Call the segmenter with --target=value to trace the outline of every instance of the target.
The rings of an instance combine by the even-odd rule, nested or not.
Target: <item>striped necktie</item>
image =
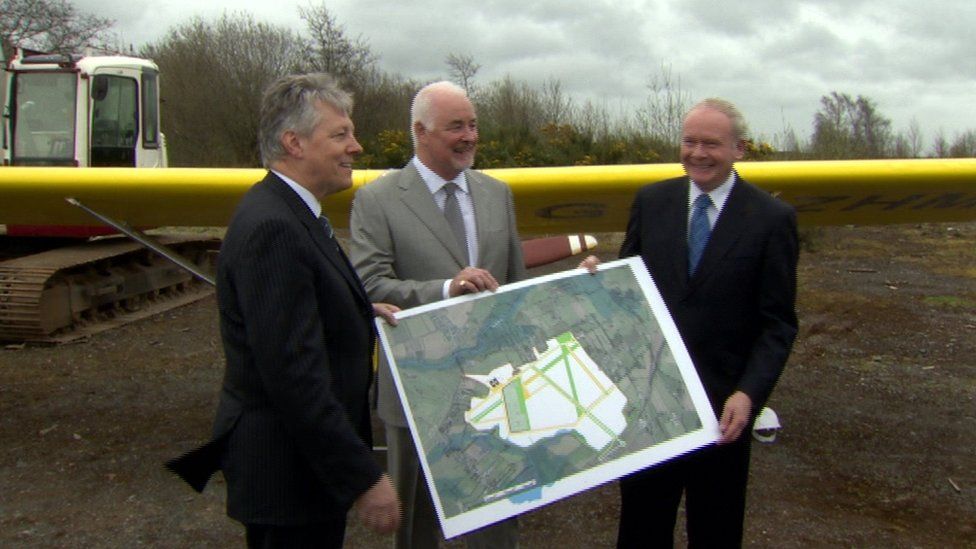
[[[466,263],[468,262],[469,254],[467,242],[467,236],[462,213],[456,195],[459,188],[458,185],[452,182],[448,182],[443,187],[445,194],[444,215],[461,248]]]
[[[689,276],[693,275],[695,272],[709,238],[711,229],[707,214],[707,211],[712,202],[708,194],[701,194],[695,199],[689,227],[688,245],[689,257]]]
[[[330,239],[334,239],[334,231],[327,217],[323,214],[318,218],[324,229],[327,235]]]

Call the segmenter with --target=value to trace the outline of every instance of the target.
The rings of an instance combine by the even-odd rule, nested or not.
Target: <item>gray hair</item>
[[[263,165],[267,168],[272,164],[284,157],[286,153],[281,141],[282,134],[287,131],[292,131],[302,136],[310,136],[320,121],[320,115],[316,107],[319,102],[325,103],[348,115],[352,112],[353,104],[352,95],[340,88],[335,78],[326,73],[310,73],[281,77],[269,85],[263,93],[258,131],[258,145]]]
[[[736,140],[746,140],[748,137],[748,127],[743,115],[732,103],[726,100],[718,98],[708,98],[699,102],[690,109],[686,115],[699,108],[709,108],[725,114],[729,118],[732,125],[732,132]]]
[[[416,148],[417,143],[415,126],[418,121],[428,130],[433,124],[433,114],[431,111],[433,96],[439,93],[450,93],[467,98],[467,93],[463,88],[452,82],[448,81],[439,81],[427,85],[420,89],[414,98],[411,108],[410,130],[414,148]]]

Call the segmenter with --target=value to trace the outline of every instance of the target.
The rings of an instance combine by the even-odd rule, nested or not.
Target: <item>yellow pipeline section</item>
[[[226,226],[238,200],[252,184],[265,176],[262,169],[170,169],[1,167],[0,172],[0,224],[53,225],[97,225],[85,212],[66,203],[65,198],[75,198],[94,210],[137,227],[168,226]],[[918,160],[744,162],[736,165],[742,177],[795,205],[801,224],[816,225],[959,221],[976,220],[976,159],[924,159]],[[679,164],[650,164],[485,170],[508,183],[514,192],[520,230],[525,233],[553,233],[623,231],[634,192],[645,184],[683,174]],[[352,189],[327,198],[324,207],[336,226],[347,227]],[[357,170],[354,174],[354,189],[384,173],[380,170]]]

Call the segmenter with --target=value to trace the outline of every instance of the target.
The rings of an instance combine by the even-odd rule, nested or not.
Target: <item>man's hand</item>
[[[735,391],[726,401],[724,405],[719,425],[721,435],[718,444],[727,444],[736,441],[742,433],[748,424],[752,411],[752,402],[750,397],[741,391]]]
[[[359,519],[369,529],[382,534],[390,534],[398,529],[401,518],[401,505],[391,481],[387,474],[383,474],[377,482],[353,503]]]
[[[374,316],[381,317],[389,324],[392,326],[397,326],[397,320],[393,315],[401,310],[398,306],[385,303],[373,303],[372,305]]]
[[[597,270],[597,266],[601,263],[601,260],[597,257],[593,255],[589,255],[579,263],[578,268],[584,268],[588,270],[592,274],[596,274]]]
[[[488,270],[472,267],[466,267],[455,276],[452,280],[449,287],[448,293],[450,297],[454,297],[468,293],[477,293],[483,291],[495,291],[499,286],[498,282]]]

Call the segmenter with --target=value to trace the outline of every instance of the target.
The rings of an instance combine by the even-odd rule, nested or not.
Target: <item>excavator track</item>
[[[135,242],[124,238],[106,238],[71,247],[61,248],[0,262],[0,341],[61,343],[85,337],[210,295],[214,289],[174,264]],[[213,272],[219,240],[190,237],[165,236],[156,239],[206,272]]]

